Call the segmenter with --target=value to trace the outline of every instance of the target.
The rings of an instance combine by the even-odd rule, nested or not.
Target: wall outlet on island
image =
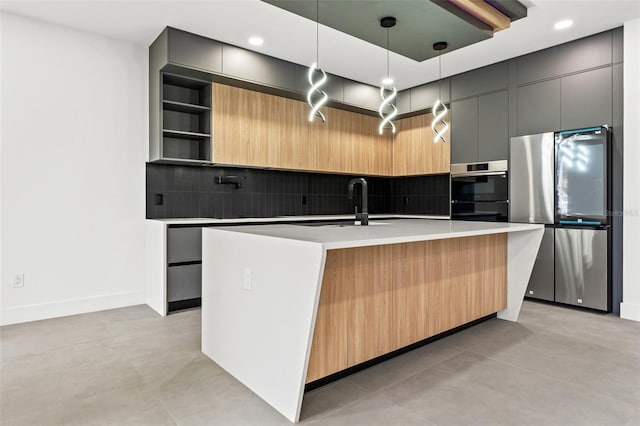
[[[252,269],[245,266],[244,271],[244,290],[249,291],[253,290],[252,289]]]
[[[24,287],[24,273],[18,273],[14,275],[13,283],[13,287],[15,288],[19,288]]]

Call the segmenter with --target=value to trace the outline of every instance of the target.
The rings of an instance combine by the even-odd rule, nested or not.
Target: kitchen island
[[[516,321],[543,232],[542,225],[434,220],[404,220],[372,221],[367,227],[330,224],[315,226],[287,224],[203,229],[202,324],[202,351],[292,422],[299,420],[305,385],[495,313],[502,319]]]

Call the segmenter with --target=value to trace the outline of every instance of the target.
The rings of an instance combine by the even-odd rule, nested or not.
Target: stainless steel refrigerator
[[[543,300],[554,301],[554,188],[555,162],[555,143],[554,132],[515,137],[511,138],[509,167],[511,167],[511,173],[509,177],[509,221],[514,222],[545,224],[545,229],[541,244],[526,292],[526,296]]]
[[[514,222],[538,223],[545,225],[545,232],[526,294],[530,297],[607,311],[611,310],[610,293],[610,245],[608,212],[610,204],[609,175],[609,130],[605,127],[600,126],[588,128],[511,138],[510,165],[510,220]]]

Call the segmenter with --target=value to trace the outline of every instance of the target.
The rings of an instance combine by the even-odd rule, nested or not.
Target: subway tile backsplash
[[[146,218],[176,218],[199,217],[229,218],[335,214],[350,214],[354,212],[354,200],[359,201],[360,186],[356,186],[356,195],[352,201],[347,198],[348,182],[355,176],[228,167],[198,167],[146,163]],[[437,175],[397,178],[367,177],[370,213],[429,214],[449,214],[449,175]],[[215,177],[224,175],[245,176],[244,180],[239,188],[232,184],[218,184]]]

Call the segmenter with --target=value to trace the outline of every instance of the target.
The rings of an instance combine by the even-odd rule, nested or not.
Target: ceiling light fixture
[[[309,68],[307,77],[310,87],[307,93],[307,101],[311,109],[308,117],[310,122],[314,120],[315,116],[320,117],[323,123],[326,122],[325,116],[319,109],[325,104],[328,99],[328,95],[321,88],[327,80],[326,73],[318,66],[319,60],[319,0],[316,0],[316,61]],[[320,79],[315,79],[317,75]]]
[[[566,20],[559,21],[554,24],[554,29],[559,30],[570,28],[573,24],[573,21],[569,19],[564,19]]]
[[[253,36],[254,37],[250,37],[248,41],[250,45],[259,46],[263,45],[264,41],[261,37]]]
[[[385,127],[390,127],[393,134],[396,132],[396,128],[392,120],[397,114],[397,108],[393,102],[398,92],[393,84],[393,80],[390,76],[389,67],[389,29],[396,25],[396,18],[390,16],[380,19],[380,26],[387,29],[387,72],[386,77],[382,80],[382,84],[380,88],[380,94],[382,101],[379,107],[379,114],[382,120],[379,126],[379,134],[383,134]]]
[[[441,81],[442,76],[441,67],[441,52],[448,47],[448,43],[444,41],[433,43],[433,49],[438,51],[439,71],[439,77],[438,81],[439,89],[439,97],[435,102],[432,109],[433,118],[431,124],[431,128],[434,133],[434,137],[433,142],[436,143],[440,140],[446,142],[444,136],[450,125],[443,119],[447,114],[447,107],[442,103],[441,88]]]

